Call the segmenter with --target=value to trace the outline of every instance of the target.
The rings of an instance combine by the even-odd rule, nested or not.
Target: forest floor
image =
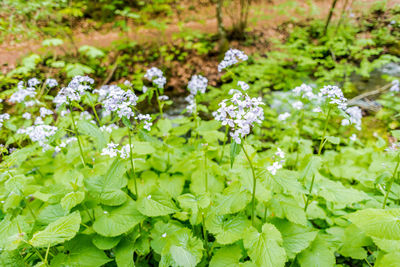
[[[184,8],[184,12],[180,11],[176,11],[174,16],[159,18],[166,23],[166,29],[161,29],[149,28],[148,26],[129,24],[129,31],[125,32],[112,27],[111,24],[106,24],[96,31],[90,24],[81,23],[81,27],[74,29],[72,34],[74,42],[67,42],[60,48],[50,48],[51,49],[57,49],[58,53],[84,45],[88,45],[98,47],[109,47],[113,42],[124,39],[137,42],[140,44],[152,42],[152,43],[159,42],[164,43],[172,40],[173,35],[185,31],[196,31],[202,33],[217,33],[217,22],[215,16],[215,6],[198,1],[197,5],[191,8]],[[282,39],[293,24],[287,23],[283,27],[279,27],[285,22],[289,21],[294,22],[303,21],[317,14],[322,18],[326,17],[329,11],[331,1],[325,0],[313,1],[314,3],[311,8],[307,3],[309,1],[261,0],[253,4],[251,7],[249,23],[249,31],[256,37],[257,41],[256,45],[249,47],[245,47],[244,50],[249,53],[256,51],[260,53],[268,49],[268,39],[273,38]],[[0,63],[1,71],[5,73],[16,67],[20,59],[30,53],[35,53],[40,54],[46,52],[50,52],[48,48],[43,48],[41,44],[42,40],[26,40],[18,43],[12,42],[5,42],[0,45]],[[357,0],[352,3],[350,12],[357,14],[368,8],[366,7],[374,1],[372,0]],[[231,13],[232,9],[225,10],[228,15],[224,16],[224,25],[229,28],[232,23],[232,18],[235,14]],[[339,1],[336,8],[336,17],[342,9],[344,1]],[[233,42],[233,46],[238,45]]]

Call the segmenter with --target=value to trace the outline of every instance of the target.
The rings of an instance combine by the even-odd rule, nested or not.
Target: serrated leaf
[[[234,245],[230,246],[226,246],[219,249],[216,252],[212,258],[210,262],[210,267],[238,267],[240,266],[239,261],[242,256],[242,252],[241,248],[237,245]]]
[[[162,194],[158,192],[154,192],[154,193],[141,197],[138,201],[138,210],[143,214],[150,217],[163,216],[173,213],[178,211],[178,210],[173,202],[169,197]]]
[[[240,211],[244,209],[251,200],[251,196],[249,191],[241,189],[240,182],[234,182],[224,190],[223,194],[219,194],[215,196],[215,203],[213,208],[213,212],[214,212],[218,215],[232,214]]]
[[[314,241],[312,242],[311,246],[299,254],[297,258],[299,263],[301,267],[331,267],[335,265],[336,259],[335,261],[334,251],[331,250],[326,240],[319,235],[318,234]]]
[[[85,197],[85,193],[83,192],[78,191],[76,192],[71,192],[66,195],[62,198],[60,203],[63,209],[67,211],[68,212],[74,207],[79,204],[83,201]]]
[[[206,225],[206,229],[210,232],[215,235],[217,242],[221,244],[230,244],[242,239],[245,229],[249,226],[248,221],[243,215],[216,215],[212,216],[207,216]]]
[[[327,136],[326,139],[328,141],[331,143],[336,145],[340,143],[340,139],[339,137],[331,136]]]
[[[253,263],[255,263],[257,266],[274,267],[284,266],[286,261],[286,253],[282,246],[282,238],[281,234],[273,224],[265,223],[262,228],[262,232],[260,233],[253,227],[248,228],[244,235],[244,245]]]
[[[133,262],[134,247],[134,243],[128,241],[128,240],[125,239],[116,247],[115,252],[116,262],[118,267],[134,267],[135,265],[134,260]]]
[[[400,261],[400,252],[398,251],[396,252],[392,252],[384,255],[380,257],[378,257],[377,261],[376,261],[374,266],[377,267],[397,267]]]
[[[49,224],[45,229],[34,234],[29,242],[32,246],[37,247],[46,247],[49,245],[53,246],[64,242],[73,238],[79,230],[81,221],[81,217],[78,211],[77,211],[69,215],[61,218]]]
[[[95,232],[103,236],[110,237],[114,237],[128,232],[134,228],[138,224],[146,218],[137,210],[137,205],[134,201],[129,199],[122,206],[115,208],[106,214],[103,214],[99,217],[97,217],[93,225],[93,228]]]

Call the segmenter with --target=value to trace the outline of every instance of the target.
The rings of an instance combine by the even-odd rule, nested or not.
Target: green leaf
[[[70,241],[64,244],[64,253],[59,253],[51,262],[51,267],[77,266],[93,267],[97,267],[104,266],[108,262],[112,261],[112,259],[108,258],[105,253],[94,246],[90,240],[90,237],[82,235],[79,235]]]
[[[84,45],[79,48],[79,52],[82,53],[90,58],[94,59],[100,57],[104,57],[105,55],[105,53],[101,50],[92,46],[86,45]]]
[[[269,267],[275,267],[284,266],[286,261],[286,255],[285,250],[282,246],[282,237],[280,233],[273,224],[265,223],[262,228],[262,232],[260,233],[253,227],[249,227],[244,234],[244,245],[253,263],[254,263],[258,266]]]
[[[251,195],[249,191],[242,189],[239,182],[234,182],[222,192],[224,193],[215,195],[215,203],[213,206],[213,211],[218,215],[232,214],[240,211],[244,209],[250,201]]]
[[[283,246],[287,253],[288,257],[293,259],[296,255],[308,247],[317,235],[318,231],[302,226],[280,219],[274,219],[273,222],[274,224],[282,234],[283,242]]]
[[[244,231],[249,225],[248,221],[244,215],[223,215],[221,216],[215,215],[213,216],[207,216],[206,225],[206,229],[215,235],[217,242],[221,244],[230,244],[242,239]]]
[[[367,251],[363,248],[372,245],[371,239],[367,237],[362,231],[353,224],[347,226],[344,232],[343,244],[341,248],[337,251],[342,255],[346,257],[350,257],[354,259],[363,259],[367,258]]]
[[[125,239],[116,247],[115,252],[116,262],[118,267],[134,267],[135,265],[133,260],[134,248],[134,243],[131,242],[126,239]]]
[[[237,155],[239,155],[241,148],[241,144],[237,144],[233,139],[231,143],[230,154],[230,159],[231,167],[232,169],[233,165],[235,159]]]
[[[316,238],[313,242],[310,247],[305,250],[299,254],[297,258],[299,263],[301,267],[330,267],[334,266],[336,262],[334,254],[334,251],[331,250],[326,240],[319,235],[318,234]]]
[[[192,225],[195,225],[201,222],[202,218],[199,215],[199,210],[207,208],[210,204],[211,202],[209,194],[202,194],[198,196],[195,196],[191,194],[184,194],[179,196],[177,200],[178,200],[181,207],[186,210],[188,209],[192,211],[191,212],[190,221]]]
[[[150,217],[163,216],[174,213],[178,211],[174,203],[169,197],[164,195],[159,192],[156,191],[146,196],[142,196],[138,201],[138,210],[143,214]]]
[[[23,239],[18,239],[20,233],[28,232],[30,229],[25,217],[19,215],[11,220],[10,217],[12,216],[6,216],[0,223],[0,249],[8,249],[13,250],[17,248],[22,240]]]
[[[339,137],[331,136],[327,136],[326,139],[328,141],[331,143],[336,145],[340,143],[340,139]]]
[[[154,226],[151,230],[151,248],[157,253],[162,255],[162,251],[170,237],[182,228],[179,224],[174,221],[170,221],[169,223],[165,223],[161,221],[157,221]]]
[[[102,131],[94,124],[84,120],[81,120],[77,122],[77,127],[80,133],[81,133],[90,137],[94,139],[96,146],[96,147],[99,151],[107,145],[107,142],[104,136]]]
[[[365,233],[368,236],[372,237],[377,246],[386,251],[391,251],[394,247],[399,246],[400,236],[400,209],[370,209],[360,210],[347,216],[349,220]]]
[[[195,267],[200,262],[203,255],[203,245],[200,239],[194,237],[189,229],[184,228],[179,230],[172,235],[167,242],[163,250],[162,255],[164,256],[167,254],[171,255],[172,259],[177,266],[191,267]]]
[[[71,192],[64,196],[61,200],[61,204],[62,208],[66,210],[68,212],[74,207],[79,204],[83,201],[85,197],[85,193],[83,192],[78,191],[76,192]]]
[[[37,247],[46,247],[49,245],[53,246],[64,242],[73,238],[79,230],[81,221],[81,217],[78,211],[77,211],[69,215],[61,218],[49,224],[45,229],[34,234],[29,242],[32,246]]]
[[[63,44],[64,43],[62,39],[54,38],[49,38],[51,39],[47,39],[43,40],[42,45],[43,46],[47,47],[54,46],[58,46]]]
[[[400,260],[400,253],[398,250],[397,252],[393,252],[389,253],[377,258],[377,259],[374,266],[377,267],[398,267]]]
[[[137,142],[133,142],[133,153],[138,155],[142,155],[153,154],[155,151],[154,147],[152,146],[150,142],[145,142],[135,141]]]
[[[92,243],[99,249],[104,250],[108,250],[113,248],[118,244],[121,239],[121,237],[105,237],[100,235],[96,235],[92,240]]]
[[[226,246],[219,249],[216,252],[212,258],[210,262],[210,267],[238,267],[240,266],[239,261],[242,256],[242,252],[241,248],[237,245],[234,245],[230,246]]]
[[[171,120],[167,119],[161,119],[157,122],[157,126],[160,131],[163,135],[167,135],[170,130],[172,129],[172,125]]]
[[[127,180],[124,176],[126,169],[126,163],[118,159],[114,160],[106,174],[88,179],[84,180],[86,188],[88,189],[89,193],[103,204],[111,206],[117,206],[122,204],[126,201],[128,197],[126,193],[121,190],[121,188],[126,186]]]
[[[392,136],[399,140],[400,140],[400,130],[392,130],[391,132]]]
[[[128,232],[134,228],[138,224],[146,218],[137,210],[137,203],[130,199],[121,206],[113,209],[110,212],[103,214],[99,217],[97,217],[93,225],[94,231],[103,236],[110,237],[114,237]]]
[[[68,63],[65,67],[65,72],[66,70],[67,77],[71,78],[79,75],[82,76],[86,74],[89,74],[94,72],[95,71],[91,68],[85,65],[78,63]]]

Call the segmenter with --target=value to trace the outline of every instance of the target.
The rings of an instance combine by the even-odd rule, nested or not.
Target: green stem
[[[210,254],[209,249],[208,238],[207,231],[205,226],[204,211],[202,211],[202,223],[203,237],[205,241],[206,251],[208,260],[209,258],[210,260]]]
[[[228,137],[229,129],[228,125],[226,125],[225,134],[225,136],[222,148],[221,155],[219,161],[219,163],[221,163],[223,159],[225,147]]]
[[[91,103],[91,107],[94,113],[96,119],[99,124],[100,128],[102,125],[102,124],[99,118],[95,107],[93,103]]]
[[[320,156],[324,145],[325,143],[325,139],[327,128],[328,123],[330,116],[332,108],[332,106],[330,106],[325,120],[324,126],[323,133],[320,143],[318,151],[318,156]],[[312,178],[311,184],[309,189],[309,193],[307,196],[307,197],[304,210],[306,213],[309,204],[315,180],[315,173]]]
[[[129,144],[130,150],[129,148],[130,153],[130,157],[131,169],[134,177],[134,181],[135,189],[136,199],[138,199],[139,198],[137,185],[137,181],[135,171],[135,167],[133,161],[133,152],[132,141],[131,130],[132,129],[128,128],[129,138]]]
[[[205,191],[207,194],[208,190],[208,175],[207,164],[206,149],[204,152],[204,163],[205,179]]]
[[[242,145],[242,149],[248,161],[252,171],[253,179],[253,184],[252,199],[251,218],[251,222],[254,227],[254,220],[255,202],[256,184],[256,177],[254,168],[251,160],[247,152],[244,147],[244,142]]]
[[[77,130],[73,114],[72,113],[72,106],[70,102],[69,106],[70,110],[70,114],[74,131],[77,138],[77,140],[80,151],[81,160],[84,166],[86,167],[86,164],[84,159],[82,146],[81,143],[79,134]]]
[[[157,89],[155,89],[157,101],[159,107],[159,111],[161,116],[162,119],[163,117],[163,113],[161,103],[159,99],[159,93]]]
[[[391,179],[390,179],[389,183],[387,187],[386,193],[384,198],[383,207],[381,208],[385,209],[388,197],[392,186],[396,176],[400,163],[400,151],[397,155],[397,163]]]
[[[26,205],[34,220],[35,220],[36,222],[37,218],[32,209],[30,206],[29,201],[29,199],[25,199]]]

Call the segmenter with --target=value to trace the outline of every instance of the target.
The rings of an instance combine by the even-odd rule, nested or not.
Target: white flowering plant
[[[208,78],[196,73],[188,82],[187,107],[176,117],[169,116],[162,103],[170,101],[161,90],[167,81],[157,68],[145,75],[155,85],[146,91],[139,85],[143,80],[99,86],[89,77],[79,76],[65,82],[29,80],[3,98],[0,116],[1,138],[7,138],[0,148],[0,263],[5,266],[169,266],[332,266],[342,261],[360,264],[365,261],[382,265],[385,259],[397,253],[399,204],[398,189],[400,134],[396,131],[390,132],[390,146],[382,133],[375,133],[372,139],[365,138],[365,111],[346,99],[338,86],[313,87],[303,84],[286,93],[265,95],[255,93],[252,81],[246,82],[236,78],[215,96],[216,89],[208,86]],[[242,51],[229,52],[220,69],[230,68],[247,59]],[[158,101],[152,113],[142,110],[146,98]],[[219,104],[216,108],[204,101],[210,93]],[[48,84],[49,88],[42,90],[43,84]],[[34,100],[34,105],[25,104]]]

